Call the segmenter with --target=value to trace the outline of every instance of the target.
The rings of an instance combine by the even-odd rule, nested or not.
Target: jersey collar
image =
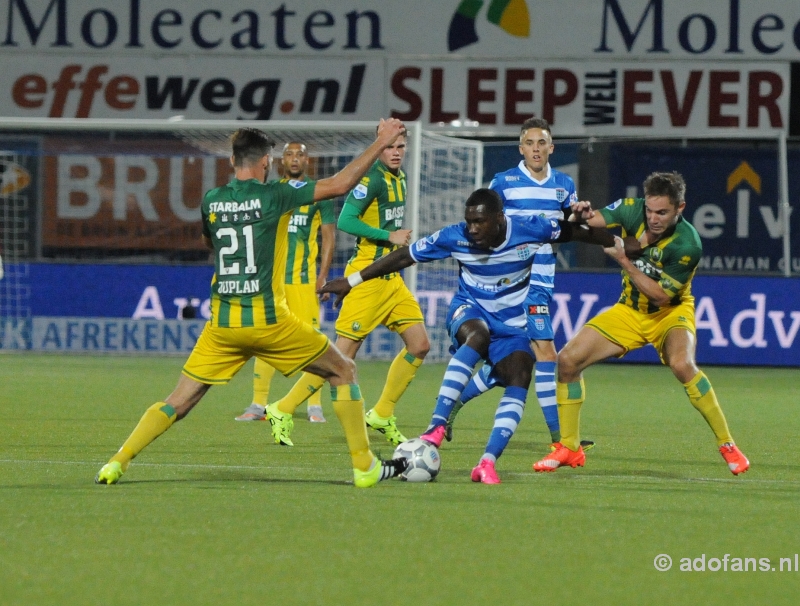
[[[405,174],[402,168],[400,168],[397,175],[395,175],[381,160],[377,160],[373,166],[375,167],[383,173],[390,176],[394,179],[401,180],[405,178]]]
[[[549,161],[546,167],[546,175],[544,179],[540,180],[536,179],[526,166],[523,159],[519,164],[518,167],[529,179],[540,185],[542,185],[550,179],[552,175],[551,166],[550,168]]]

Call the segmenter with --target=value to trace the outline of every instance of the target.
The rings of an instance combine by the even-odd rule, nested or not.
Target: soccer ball
[[[439,473],[441,460],[437,448],[432,444],[419,438],[415,438],[399,444],[393,455],[393,459],[404,458],[408,461],[408,468],[399,476],[404,480],[411,482],[425,482],[432,481]]]

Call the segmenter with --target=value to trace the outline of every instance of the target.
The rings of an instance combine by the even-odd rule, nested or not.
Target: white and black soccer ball
[[[408,468],[399,476],[404,480],[411,482],[428,482],[433,480],[439,473],[441,461],[437,448],[432,444],[419,438],[414,438],[398,445],[393,455],[393,459],[403,458],[408,461]]]

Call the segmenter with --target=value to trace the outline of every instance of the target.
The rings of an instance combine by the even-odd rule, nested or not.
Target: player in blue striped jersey
[[[593,229],[562,220],[505,215],[500,195],[489,189],[478,189],[469,196],[465,208],[465,222],[448,226],[408,247],[400,248],[355,274],[329,282],[321,291],[338,294],[337,304],[351,289],[362,281],[379,277],[411,265],[451,257],[459,262],[459,288],[448,310],[447,329],[453,341],[453,355],[446,370],[430,425],[421,437],[437,446],[441,446],[448,417],[481,358],[492,365],[493,373],[506,388],[497,409],[494,425],[484,453],[471,475],[472,481],[490,484],[500,483],[494,465],[507,445],[521,419],[533,368],[533,360],[527,332],[526,300],[531,270],[531,260],[543,243],[577,240],[609,246],[614,237],[608,231]]]
[[[570,215],[570,205],[578,202],[574,181],[570,176],[550,167],[549,158],[554,149],[549,123],[541,118],[530,118],[521,125],[519,151],[523,157],[518,166],[495,175],[489,186],[503,198],[505,215],[527,218],[536,216],[560,220]],[[535,391],[551,436],[551,443],[557,443],[561,439],[555,388],[555,371],[557,355],[550,313],[554,283],[556,256],[550,243],[543,243],[532,258],[530,284],[526,302],[528,335],[535,360]],[[473,379],[464,391],[462,398],[454,407],[447,429],[447,439],[452,437],[452,420],[466,402],[490,389],[496,384],[491,375],[491,366],[485,366]],[[585,449],[594,444],[589,441],[585,441]]]

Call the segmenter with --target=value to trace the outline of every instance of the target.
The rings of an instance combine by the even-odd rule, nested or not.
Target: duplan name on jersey
[[[249,280],[241,282],[229,280],[227,281],[220,281],[217,285],[217,293],[222,294],[245,295],[259,292],[259,279]]]
[[[260,199],[252,199],[241,203],[226,201],[228,202],[211,202],[209,205],[209,212],[241,212],[261,209],[261,203]]]

